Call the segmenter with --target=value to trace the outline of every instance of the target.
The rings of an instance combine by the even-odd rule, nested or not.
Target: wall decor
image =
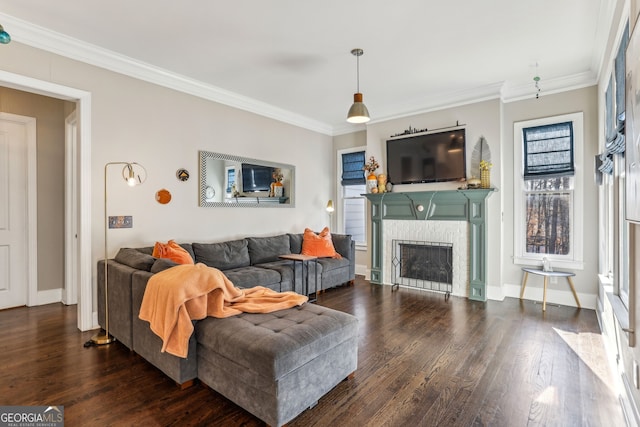
[[[189,172],[185,169],[179,169],[176,174],[176,175],[179,180],[184,182],[188,180],[190,176]]]
[[[225,154],[206,151],[199,151],[199,206],[204,207],[293,207],[295,200],[295,166],[286,164]]]
[[[171,200],[172,197],[170,192],[166,189],[160,189],[156,194],[156,201],[161,204],[168,204]]]

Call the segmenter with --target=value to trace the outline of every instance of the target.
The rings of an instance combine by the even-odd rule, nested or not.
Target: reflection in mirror
[[[247,158],[206,151],[199,151],[199,170],[200,174],[199,197],[200,206],[209,207],[243,206],[248,207],[294,207],[294,187],[295,167],[291,165]]]

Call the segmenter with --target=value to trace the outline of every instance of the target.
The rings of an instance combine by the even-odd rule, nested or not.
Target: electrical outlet
[[[132,220],[132,216],[108,216],[108,229],[119,228],[133,228]]]
[[[638,363],[634,359],[633,364],[633,379],[634,385],[636,389],[640,389],[640,369]]]

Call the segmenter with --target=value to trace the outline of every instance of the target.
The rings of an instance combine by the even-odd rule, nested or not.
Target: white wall
[[[0,50],[0,68],[6,71],[86,91],[92,94],[91,199],[93,285],[95,291],[95,264],[103,255],[103,176],[105,163],[115,161],[135,161],[147,167],[148,179],[142,186],[130,188],[120,181],[121,168],[109,168],[109,215],[133,215],[133,228],[109,231],[109,256],[113,256],[121,246],[152,245],[156,240],[201,241],[218,241],[251,235],[269,235],[287,232],[302,232],[305,227],[318,228],[326,222],[325,206],[333,188],[332,151],[331,137],[178,92],[12,42]],[[296,183],[295,208],[198,208],[198,150],[207,150],[296,165]],[[155,192],[163,188],[170,190],[173,197],[168,206],[155,203]],[[184,167],[192,174],[188,182],[179,182],[175,171]]]

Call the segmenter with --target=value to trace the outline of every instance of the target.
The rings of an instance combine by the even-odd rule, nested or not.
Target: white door
[[[27,262],[28,254],[28,148],[28,138],[30,122],[35,127],[35,119],[3,113],[0,116],[0,309],[25,305],[27,304],[28,284],[29,279]]]

